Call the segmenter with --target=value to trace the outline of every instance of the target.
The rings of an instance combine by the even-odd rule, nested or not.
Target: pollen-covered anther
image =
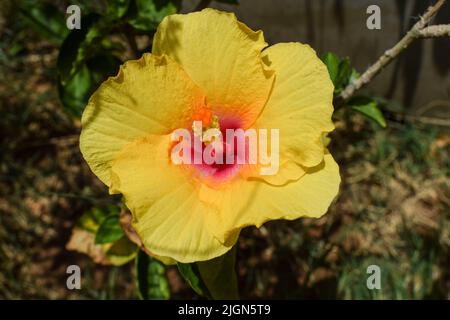
[[[199,108],[194,114],[192,118],[194,122],[195,121],[199,121],[202,122],[202,127],[209,127],[209,124],[210,126],[213,115],[213,114],[211,110],[207,108]]]
[[[200,135],[202,141],[206,143],[212,141],[211,133],[220,132],[220,127],[219,120],[218,116],[213,114],[211,110],[205,108],[201,108],[192,117],[193,121],[192,128],[194,136],[199,137]],[[213,131],[208,129],[218,129]]]

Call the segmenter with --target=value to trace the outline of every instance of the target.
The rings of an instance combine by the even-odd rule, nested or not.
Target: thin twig
[[[88,201],[93,203],[97,203],[116,204],[117,202],[109,197],[108,198],[91,196],[81,194],[73,193],[61,193],[49,191],[45,192],[38,192],[29,190],[19,194],[20,197],[26,196],[35,197],[47,198],[50,197],[65,198],[78,199]]]
[[[438,126],[446,127],[450,128],[450,120],[446,119],[426,116],[409,115],[401,113],[397,113],[389,112],[387,116],[387,119],[393,122],[404,123],[406,122],[411,123],[419,123]]]
[[[433,117],[420,116],[406,115],[405,114],[405,119],[406,121],[415,122],[420,122],[420,123],[433,125],[446,127],[450,128],[450,120]]]
[[[426,38],[445,37],[450,37],[450,24],[446,25],[438,25],[430,26],[425,28],[420,31],[418,36],[422,38]]]
[[[433,100],[424,105],[419,107],[416,111],[415,113],[419,115],[423,115],[430,110],[436,108],[441,108],[443,107],[447,109],[445,110],[450,110],[450,101],[448,100],[444,100],[436,99],[438,100]]]
[[[420,19],[409,31],[395,46],[388,50],[358,78],[350,83],[342,92],[338,97],[336,103],[337,105],[341,105],[353,96],[355,92],[367,84],[386,66],[391,62],[415,40],[421,38],[444,36],[448,36],[449,26],[445,25],[441,26],[436,26],[426,27],[431,20],[439,11],[444,4],[446,0],[438,0],[435,4],[429,7],[425,13]]]

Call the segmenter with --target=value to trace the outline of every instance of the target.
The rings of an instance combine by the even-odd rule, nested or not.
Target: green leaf
[[[60,81],[58,84],[58,90],[60,99],[65,109],[74,116],[80,117],[85,106],[88,100],[93,84],[92,78],[89,70],[86,65],[83,65],[79,71],[64,85]]]
[[[335,88],[335,93],[340,93],[349,82],[351,74],[352,74],[352,69],[350,65],[350,61],[349,58],[345,58],[340,61],[338,74],[336,79]]]
[[[132,0],[130,4],[129,11],[127,12],[126,19],[128,20],[129,24],[139,31],[144,32],[153,32],[165,16],[170,15],[176,13],[179,9],[181,4],[181,0]]]
[[[96,233],[101,223],[104,218],[99,215],[103,212],[101,210],[97,208],[93,208],[93,209],[83,214],[79,219],[76,224],[76,226],[84,230],[88,231],[92,233]]]
[[[326,52],[321,58],[321,59],[327,67],[330,77],[331,81],[332,79],[333,84],[336,84],[336,80],[338,76],[339,72],[339,68],[340,60],[338,56],[331,52]]]
[[[64,14],[58,10],[55,6],[48,3],[44,3],[38,4],[33,1],[23,1],[19,10],[20,13],[31,26],[35,30],[47,39],[57,44],[61,43],[69,32],[66,26]]]
[[[201,278],[198,268],[196,263],[177,263],[177,266],[180,273],[194,291],[199,295],[210,298],[211,296],[206,286]]]
[[[234,246],[232,249],[225,254],[221,256],[211,260],[188,264],[184,264],[178,263],[178,267],[182,275],[190,285],[198,294],[214,299],[239,299],[236,272],[235,273],[236,250]]]
[[[360,73],[355,69],[352,69],[352,71],[350,75],[349,82],[350,83],[354,81],[360,77]]]
[[[99,85],[110,76],[116,75],[122,62],[121,60],[109,54],[99,54],[86,61],[70,80],[64,83],[59,80],[59,93],[61,102],[67,111],[72,115],[76,117],[80,117],[87,103],[90,96]]]
[[[87,60],[91,58],[103,50],[102,41],[109,33],[114,24],[112,20],[107,17],[103,17],[95,13],[91,13],[84,17],[83,17],[81,22],[82,26],[81,30],[76,29],[72,30],[66,38],[61,46],[57,62],[57,66],[62,84],[64,85],[85,65]]]
[[[124,236],[124,232],[120,224],[119,217],[116,213],[105,218],[99,228],[96,234],[95,243],[98,244],[112,243],[118,240]]]
[[[386,127],[386,122],[384,117],[378,106],[377,102],[373,99],[368,97],[355,97],[350,100],[347,104],[353,110],[362,114],[369,119],[375,122],[379,125],[384,128]]]
[[[357,75],[353,72],[357,72],[351,68],[350,62],[349,58],[342,59],[332,52],[328,52],[323,55],[321,59],[327,67],[331,79],[335,87],[334,91],[334,95],[338,94],[347,86],[350,81],[351,77]]]
[[[114,242],[110,248],[106,250],[106,255],[108,259],[112,265],[119,266],[127,263],[135,258],[138,252],[139,248],[125,236],[122,236],[118,241]]]
[[[72,30],[66,38],[61,46],[57,62],[57,66],[59,74],[58,92],[62,103],[67,111],[76,117],[80,117],[89,97],[93,83],[89,68],[84,64],[74,66],[78,56],[78,50],[85,38],[89,26],[94,23],[95,16],[91,15],[82,20],[83,28],[80,30],[76,29]]]
[[[114,19],[122,18],[120,17],[124,16],[128,9],[130,4],[130,0],[108,0],[107,5],[107,10],[106,15]]]
[[[57,61],[57,67],[61,80],[61,82],[65,85],[83,65],[76,61],[80,61],[84,59],[79,52],[81,46],[86,38],[89,29],[93,26],[100,16],[96,14],[90,14],[85,17],[83,17],[81,22],[82,28],[72,30],[65,39],[60,48],[60,49]]]
[[[119,215],[120,210],[118,206],[113,205],[109,205],[104,207],[94,207],[90,210],[84,213],[77,221],[76,226],[84,230],[88,231],[92,233],[96,233],[99,227],[107,216],[114,214]]]
[[[131,242],[122,231],[121,237],[117,236],[116,239],[111,238],[107,243],[100,244],[96,241],[98,233],[105,233],[110,236],[107,230],[100,230],[101,226],[103,228],[112,221],[107,221],[112,217],[119,217],[119,207],[115,205],[110,205],[103,207],[95,207],[85,213],[79,218],[73,231],[71,240],[70,241],[72,246],[71,250],[76,250],[87,254],[93,258],[97,263],[101,260],[103,264],[110,264],[116,266],[120,266],[127,263],[135,258],[138,250],[138,246]],[[92,236],[86,237],[86,231]],[[119,222],[117,221],[114,224],[116,227]],[[99,252],[98,248],[102,250]]]
[[[164,264],[155,259],[152,258],[140,249],[135,261],[135,267],[137,284],[138,294],[139,298],[147,300],[150,299],[166,300],[170,298],[170,291]]]
[[[197,264],[199,272],[203,281],[208,289],[213,299],[238,299],[239,297],[236,272],[235,270],[236,256],[236,247],[233,248],[223,255],[217,258],[207,261],[198,262]]]

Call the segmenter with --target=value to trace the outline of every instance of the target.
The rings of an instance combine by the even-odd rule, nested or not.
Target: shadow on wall
[[[359,71],[363,71],[387,49],[393,46],[417,20],[430,4],[436,2],[429,0],[339,0],[240,0],[240,6],[212,3],[213,7],[223,10],[235,12],[239,19],[254,29],[262,29],[269,44],[290,41],[298,41],[308,43],[320,54],[330,50],[341,56],[349,56],[353,64]],[[426,109],[428,114],[450,117],[450,37],[441,39],[419,40],[406,50],[399,59],[387,67],[365,90],[377,95],[383,96],[401,103],[412,113],[421,113]],[[369,16],[366,12],[368,5],[377,4],[381,9],[382,30],[367,30],[366,21]],[[434,23],[450,23],[450,3],[447,3],[435,19]],[[198,1],[194,0],[186,0],[182,11],[192,10]]]

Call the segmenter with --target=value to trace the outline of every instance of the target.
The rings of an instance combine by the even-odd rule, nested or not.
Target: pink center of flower
[[[216,148],[216,146],[220,146],[219,141],[212,146],[210,141],[201,141],[201,149],[193,142],[191,149],[191,159],[201,159],[201,163],[192,161],[191,167],[194,169],[194,174],[202,180],[214,184],[229,181],[238,174],[243,162],[238,160],[238,142],[235,136],[232,139],[232,143],[226,139],[226,130],[231,129],[235,130],[241,127],[239,120],[222,117],[219,120],[216,116],[216,124],[222,135],[222,147]],[[197,118],[207,120],[207,126],[211,125],[214,121],[212,118],[212,113],[203,110],[201,115],[196,115],[193,120],[198,121]],[[205,162],[204,155],[209,152],[212,158],[222,160],[211,163]],[[192,135],[192,139],[202,139],[202,137],[196,136],[194,132]],[[203,130],[208,130],[206,126]],[[206,147],[209,149],[205,151]]]
[[[209,180],[214,183],[218,183],[230,180],[238,174],[241,166],[238,162],[238,142],[235,136],[233,139],[233,143],[227,143],[226,136],[226,129],[236,129],[240,128],[240,121],[233,119],[223,118],[219,120],[220,131],[222,135],[222,148],[215,148],[210,146],[211,152],[211,156],[217,158],[221,159],[220,163],[207,164],[203,159],[201,164],[192,164],[201,178]],[[202,156],[209,143],[202,142],[202,146],[201,155],[197,156]],[[194,157],[197,150],[193,147],[191,150],[191,156]]]

